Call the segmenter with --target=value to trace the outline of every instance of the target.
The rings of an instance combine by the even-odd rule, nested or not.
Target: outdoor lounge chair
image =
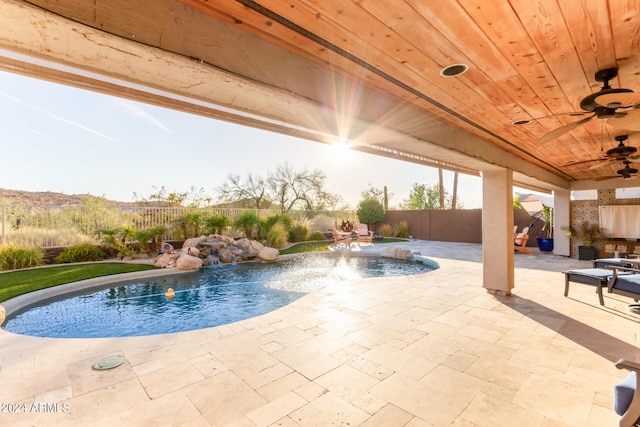
[[[622,416],[619,422],[619,427],[629,427],[634,426],[640,422],[640,393],[637,393],[639,382],[640,364],[632,361],[621,359],[614,364],[619,369],[626,369],[631,371],[624,379],[615,386],[614,391],[614,409],[617,414]]]
[[[346,249],[349,249],[351,245],[351,236],[349,232],[349,234],[337,232],[336,228],[332,229],[332,235],[334,239],[334,241],[330,246],[330,248],[337,248],[340,246],[344,245]]]
[[[524,253],[529,254],[533,253],[525,247],[528,241],[529,237],[528,233],[529,227],[524,227],[521,232],[516,235],[514,239],[514,250]]]
[[[369,231],[368,228],[366,224],[359,224],[357,228],[357,242],[358,244],[362,243],[366,243],[373,244],[373,239],[374,233],[373,231]]]
[[[640,308],[640,304],[637,304],[640,299],[640,274],[640,270],[634,268],[624,267],[608,267],[613,269],[613,275],[608,283],[608,292],[633,298],[636,304],[631,304],[628,308],[636,309]],[[632,273],[630,274],[624,274],[626,273]]]

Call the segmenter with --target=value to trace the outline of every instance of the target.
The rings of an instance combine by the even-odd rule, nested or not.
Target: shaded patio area
[[[488,294],[482,286],[482,245],[476,244],[417,241],[399,245],[432,257],[442,268],[422,275],[397,278],[376,278],[337,283],[306,296],[288,306],[263,316],[224,326],[189,332],[145,337],[98,339],[48,339],[19,336],[0,330],[0,402],[25,404],[26,412],[0,414],[0,424],[16,426],[27,425],[129,426],[138,425],[203,426],[324,426],[328,425],[375,426],[593,426],[616,425],[618,418],[612,410],[613,385],[627,373],[616,369],[612,363],[621,358],[637,359],[639,316],[627,311],[628,298],[605,294],[605,307],[600,306],[593,286],[571,284],[570,297],[565,299],[563,269],[589,267],[590,262],[540,253],[515,255],[515,287],[511,297]],[[95,371],[90,368],[99,358],[117,353],[127,356],[127,362],[111,371]]]

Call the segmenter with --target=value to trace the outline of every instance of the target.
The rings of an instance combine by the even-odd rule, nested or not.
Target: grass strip
[[[298,253],[311,252],[329,252],[328,246],[334,241],[326,240],[328,241],[323,241],[303,242],[295,244],[285,249],[280,250],[280,254],[283,255]],[[385,238],[380,241],[374,241],[374,246],[382,244],[401,242],[407,242],[403,239]]]
[[[89,264],[78,264],[14,271],[0,274],[0,303],[9,299],[26,293],[59,285],[92,278],[117,274],[154,269],[157,267],[145,264],[109,263],[91,263]]]

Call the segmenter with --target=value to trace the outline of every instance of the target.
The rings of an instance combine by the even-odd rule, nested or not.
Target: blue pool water
[[[422,273],[434,269],[433,265],[395,259],[367,257],[329,257],[314,255],[273,263],[249,263],[220,267],[205,268],[189,274],[119,284],[104,288],[87,290],[81,295],[65,295],[57,300],[47,300],[36,306],[8,318],[4,327],[8,331],[26,335],[62,338],[79,338],[140,336],[192,330],[222,325],[257,316],[284,306],[314,290],[338,281],[364,277],[395,276]],[[173,288],[175,293],[171,299],[166,296],[168,288]]]

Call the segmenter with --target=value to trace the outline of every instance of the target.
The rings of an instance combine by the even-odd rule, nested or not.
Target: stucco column
[[[567,236],[568,228],[570,224],[570,190],[560,189],[562,190],[554,190],[554,244],[554,255],[570,256],[570,240]]]
[[[482,172],[483,192],[482,225],[483,257],[483,285],[489,292],[510,295],[514,285],[514,270],[513,197],[513,175],[510,169],[502,169]]]

